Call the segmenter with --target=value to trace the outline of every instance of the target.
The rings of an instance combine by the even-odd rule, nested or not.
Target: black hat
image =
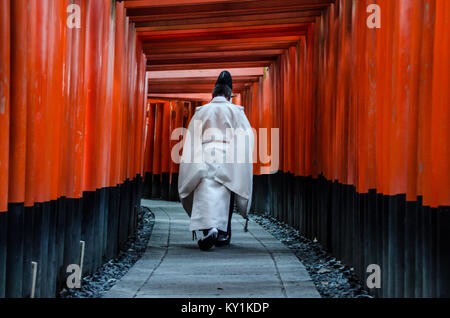
[[[232,79],[231,74],[227,71],[222,71],[219,76],[216,82],[216,86],[221,85],[225,85],[229,86],[230,89],[232,89]]]

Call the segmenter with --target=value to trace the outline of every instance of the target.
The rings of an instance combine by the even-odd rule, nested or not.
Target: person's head
[[[213,98],[218,96],[222,96],[230,100],[232,93],[232,79],[231,74],[227,71],[222,71],[217,80],[215,86],[213,90]]]

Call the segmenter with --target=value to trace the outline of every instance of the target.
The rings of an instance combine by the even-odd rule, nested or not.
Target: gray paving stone
[[[232,227],[233,231],[231,246],[215,248],[207,252],[200,251],[189,230],[189,218],[179,203],[156,200],[143,200],[142,204],[150,208],[155,215],[155,225],[146,252],[130,271],[104,296],[108,298],[132,298],[177,297],[175,298],[212,297],[258,298],[265,297],[302,297],[315,298],[320,296],[304,266],[289,249],[254,222],[249,221],[248,232],[243,232],[244,220],[238,215],[233,216]]]

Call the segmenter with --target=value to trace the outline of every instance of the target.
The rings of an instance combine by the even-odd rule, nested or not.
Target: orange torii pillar
[[[117,10],[112,10],[113,1],[105,0],[92,1],[74,0],[81,8],[81,22],[86,26],[79,29],[66,27],[67,14],[65,1],[0,0],[0,206],[0,297],[30,297],[32,277],[31,261],[37,263],[35,297],[55,297],[65,286],[67,276],[66,269],[69,264],[80,264],[80,240],[86,243],[83,273],[90,273],[106,260],[118,255],[119,248],[133,231],[135,212],[140,203],[144,122],[145,74],[146,60],[133,26],[125,16],[124,3],[115,3]]]
[[[171,137],[174,132],[177,129],[183,128],[183,117],[184,109],[188,103],[181,101],[176,101],[172,103],[170,123],[171,123],[170,129]],[[175,163],[173,160],[177,158],[170,158],[170,178],[169,201],[179,201],[178,184],[179,163]],[[170,156],[172,156],[172,151],[177,143],[179,143],[181,139],[179,140],[170,140]]]
[[[165,200],[169,200],[170,178],[171,155],[170,142],[170,138],[171,130],[170,132],[171,124],[171,105],[175,102],[171,101],[163,104],[163,110],[161,138],[161,150],[160,154],[161,160],[161,198]]]
[[[254,204],[255,212],[264,212],[297,227],[303,235],[319,241],[322,246],[354,268],[355,273],[364,282],[369,264],[379,264],[383,271],[381,288],[370,290],[373,295],[384,297],[448,297],[450,293],[450,251],[448,247],[450,224],[449,115],[449,73],[441,70],[449,68],[449,4],[447,0],[377,1],[385,15],[383,27],[393,32],[384,32],[366,27],[366,6],[370,1],[336,0],[309,28],[306,36],[270,65],[271,84],[263,82],[244,90],[242,99],[253,127],[264,125],[261,100],[272,99],[274,106],[270,112],[271,126],[280,129],[280,168],[268,177],[269,205]],[[264,190],[261,176],[255,175],[254,193],[258,202]],[[423,42],[422,34],[430,34],[431,38]]]
[[[0,92],[0,298],[4,298],[6,290],[6,273],[7,251],[7,227],[8,193],[9,154],[9,141],[10,119],[10,75],[11,68],[9,63],[11,54],[10,43],[11,38],[10,15],[11,6],[9,1],[0,1]]]
[[[153,156],[152,165],[153,182],[152,183],[152,193],[151,198],[160,198],[161,194],[161,151],[162,139],[161,135],[162,131],[163,109],[164,104],[160,103],[155,103],[155,113],[154,136],[153,153],[150,154]]]
[[[147,107],[146,124],[146,136],[144,156],[144,183],[143,196],[146,198],[151,198],[152,194],[153,166],[154,141],[155,127],[155,111],[156,107],[154,103],[153,105],[149,99],[148,101]]]

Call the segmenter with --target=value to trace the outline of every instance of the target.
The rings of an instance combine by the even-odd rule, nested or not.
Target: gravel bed
[[[82,280],[80,289],[72,289],[68,290],[64,289],[59,296],[61,298],[99,298],[116,284],[141,257],[145,250],[151,235],[154,224],[154,214],[147,208],[141,207],[138,216],[138,222],[136,235],[129,238],[124,247],[117,258],[111,260],[103,265],[92,275],[84,277]]]
[[[352,268],[347,267],[334,257],[329,254],[322,248],[318,242],[311,241],[300,234],[299,231],[281,222],[270,216],[263,216],[250,213],[249,218],[257,223],[279,240],[293,250],[298,259],[304,264],[321,296],[325,298],[372,298],[367,291],[362,288],[362,283],[355,275]]]

